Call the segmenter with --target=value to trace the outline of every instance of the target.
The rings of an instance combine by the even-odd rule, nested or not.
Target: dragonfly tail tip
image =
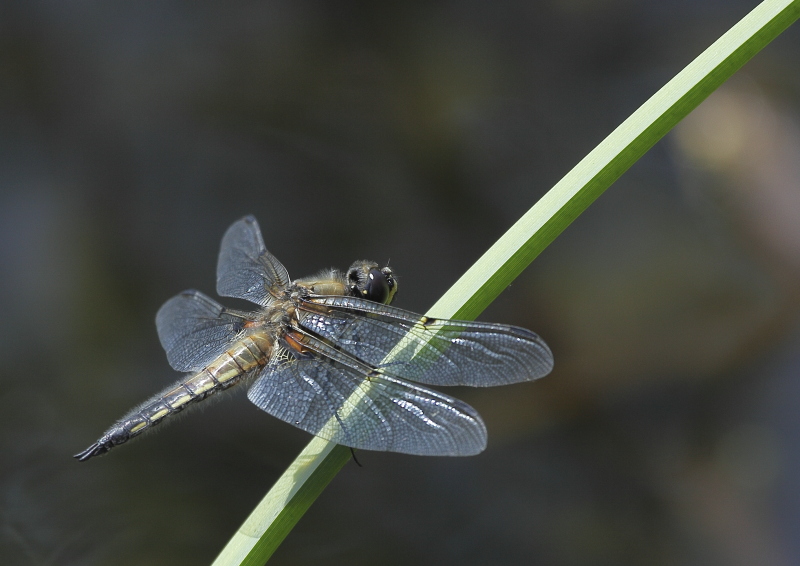
[[[108,447],[98,442],[95,442],[90,446],[86,449],[73,456],[73,457],[82,462],[87,460],[95,456],[101,455],[108,451]]]

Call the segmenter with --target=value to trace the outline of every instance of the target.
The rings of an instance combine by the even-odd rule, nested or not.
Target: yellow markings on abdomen
[[[266,354],[269,350],[267,338],[263,333],[256,333],[245,337],[237,343],[235,347],[228,350],[215,359],[205,370],[213,379],[227,387],[231,381],[256,368],[265,364],[268,358]]]
[[[131,428],[130,432],[132,435],[138,433],[148,426],[148,425],[147,421],[143,421],[138,423],[134,426]]]
[[[231,348],[220,355],[204,369],[190,376],[186,380],[175,385],[155,396],[137,411],[124,419],[131,436],[138,434],[170,415],[181,411],[190,403],[200,401],[220,390],[233,386],[246,374],[259,367],[266,365],[272,350],[272,340],[266,332],[256,332],[241,339]]]
[[[182,407],[187,403],[193,400],[193,398],[183,386],[175,394],[173,397],[164,396],[165,402],[174,409],[178,409]]]
[[[151,421],[155,421],[159,420],[171,412],[169,408],[163,408],[148,416],[149,417]]]
[[[247,369],[238,365],[236,358],[232,356],[229,352],[226,352],[218,358],[207,367],[205,371],[215,380],[220,384],[224,384],[229,381],[246,372]]]
[[[204,370],[196,374],[183,383],[184,387],[191,392],[194,398],[200,397],[204,397],[218,385],[211,374],[206,371],[208,370]]]

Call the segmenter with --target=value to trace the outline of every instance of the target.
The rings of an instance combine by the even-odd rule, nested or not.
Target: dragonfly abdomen
[[[168,417],[182,411],[191,404],[201,401],[214,394],[238,383],[251,372],[267,363],[272,350],[270,337],[263,333],[255,333],[245,337],[215,359],[205,368],[157,394],[122,418],[106,431],[100,439],[85,450],[74,456],[81,461],[107,452],[113,447],[124,443],[159,424]]]

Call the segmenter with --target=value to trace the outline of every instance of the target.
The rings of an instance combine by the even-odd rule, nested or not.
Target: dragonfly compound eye
[[[379,303],[387,303],[391,296],[389,282],[384,274],[379,270],[374,268],[369,271],[367,276],[367,280],[362,291],[363,298]]]

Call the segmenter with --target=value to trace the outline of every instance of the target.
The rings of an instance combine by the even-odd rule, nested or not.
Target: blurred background
[[[163,302],[186,287],[214,294],[217,250],[226,227],[247,213],[258,217],[268,246],[295,278],[361,258],[391,263],[401,282],[396,305],[422,313],[530,206],[637,107],[758,3],[754,0],[655,2],[639,0],[460,3],[234,2],[71,3],[9,0],[0,5],[0,550],[4,564],[208,564],[311,437],[258,411],[241,392],[87,464],[71,459],[124,413],[179,377],[168,365],[155,332],[154,315]],[[273,556],[273,564],[615,564],[800,564],[800,72],[800,34],[796,25],[759,54],[606,192],[481,317],[524,326],[542,334],[555,352],[556,370],[540,382],[503,388],[447,391],[478,408],[490,429],[489,449],[476,458],[452,459],[360,452],[361,468],[348,463]]]

